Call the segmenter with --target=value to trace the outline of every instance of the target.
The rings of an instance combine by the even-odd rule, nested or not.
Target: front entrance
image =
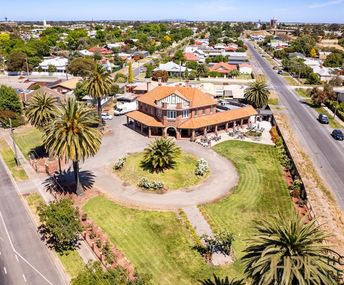
[[[166,131],[167,135],[167,136],[174,137],[176,138],[177,132],[176,134],[176,129],[173,127],[168,127]]]

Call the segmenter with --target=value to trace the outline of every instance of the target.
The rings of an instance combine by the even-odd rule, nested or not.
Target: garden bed
[[[160,182],[164,184],[164,189],[174,190],[186,188],[199,184],[207,178],[208,174],[207,172],[204,176],[199,176],[195,174],[197,159],[194,155],[183,152],[176,158],[176,163],[174,167],[158,173],[147,170],[140,165],[144,155],[143,153],[135,153],[127,156],[123,167],[119,170],[115,170],[115,173],[124,181],[132,185],[138,186],[142,178],[146,178],[150,181]]]

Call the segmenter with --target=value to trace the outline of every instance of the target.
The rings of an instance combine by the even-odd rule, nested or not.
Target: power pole
[[[29,69],[27,57],[26,58],[26,65],[27,77],[28,82],[29,80]]]
[[[12,122],[10,118],[9,117],[9,121],[11,133],[11,138],[13,143],[13,147],[15,156],[15,161],[17,166],[21,165],[20,164],[19,162],[17,149],[13,135],[14,129],[12,127]]]

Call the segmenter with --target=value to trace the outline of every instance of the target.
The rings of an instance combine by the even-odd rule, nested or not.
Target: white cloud
[[[333,0],[329,1],[325,1],[321,3],[319,2],[320,3],[315,3],[310,5],[309,8],[321,8],[340,4],[344,2],[344,0]]]

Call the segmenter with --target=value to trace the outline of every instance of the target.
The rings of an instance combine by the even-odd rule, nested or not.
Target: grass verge
[[[201,279],[208,278],[215,272],[221,275],[231,273],[229,266],[221,268],[216,268],[208,265],[200,255],[191,248],[195,245],[187,230],[184,226],[178,219],[176,213],[170,212],[166,212],[146,211],[126,208],[111,201],[102,196],[98,196],[88,201],[83,209],[88,215],[108,236],[113,244],[117,246],[133,264],[138,272],[142,274],[147,274],[152,276],[152,284],[197,284],[197,280]]]
[[[197,158],[190,154],[182,152],[176,160],[176,164],[174,168],[165,170],[163,173],[152,173],[147,170],[144,170],[140,165],[144,155],[143,153],[136,153],[128,156],[125,163],[123,168],[115,172],[122,180],[136,186],[139,182],[140,178],[145,177],[150,180],[159,181],[163,182],[164,186],[168,189],[174,190],[177,189],[186,188],[199,183],[207,177],[206,175],[202,177],[195,175],[195,173]]]
[[[235,240],[233,244],[234,251],[237,259],[232,266],[240,273],[242,273],[243,267],[239,259],[243,256],[243,251],[247,246],[247,240],[252,236],[254,223],[257,220],[265,219],[270,215],[278,212],[287,213],[293,210],[286,182],[283,177],[282,168],[278,159],[276,150],[274,146],[270,146],[245,142],[233,141],[228,141],[219,144],[214,147],[215,151],[232,161],[238,170],[240,177],[239,182],[231,195],[217,203],[206,205],[200,207],[205,216],[215,231],[228,231],[234,234]]]
[[[16,143],[26,158],[27,159],[29,158],[29,154],[34,150],[37,150],[43,144],[42,137],[42,133],[37,129],[33,127],[28,127],[21,129],[17,130],[14,134],[14,138],[16,142]]]
[[[300,84],[297,80],[292,77],[288,75],[289,76],[282,76],[285,81],[286,81],[288,85],[295,86],[299,86]]]
[[[2,139],[0,139],[0,152],[5,163],[16,181],[22,181],[28,179],[28,177],[25,171],[21,166],[17,166],[16,164],[15,157],[14,153],[7,143]]]
[[[77,277],[78,274],[84,269],[85,265],[81,257],[77,251],[73,250],[74,251],[68,251],[63,253],[63,255],[56,253],[64,268],[65,272],[69,275],[71,279]],[[34,215],[36,222],[40,221],[39,220],[37,213],[37,208],[40,204],[44,203],[44,201],[40,194],[36,193],[31,193],[33,194],[26,195],[25,198],[31,211]]]

